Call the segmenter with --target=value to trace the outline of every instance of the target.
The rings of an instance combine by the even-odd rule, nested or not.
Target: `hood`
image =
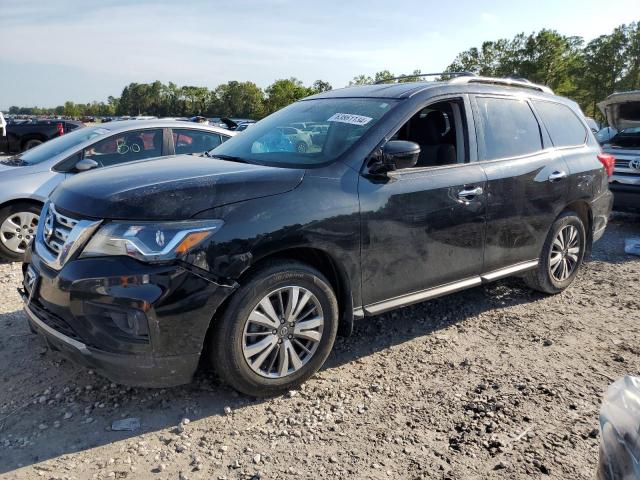
[[[5,175],[16,176],[38,173],[50,169],[50,166],[48,162],[42,162],[46,164],[29,165],[21,162],[15,159],[17,156],[6,158],[0,162],[0,174],[3,178]]]
[[[6,163],[0,162],[0,175],[4,174],[6,172],[10,172],[21,173],[22,167],[17,165],[11,165]]]
[[[640,90],[625,92],[615,93],[606,98],[605,100],[597,104],[600,110],[607,120],[610,126],[614,127],[619,131],[626,128],[640,127]]]
[[[151,220],[180,220],[190,218],[199,212],[231,203],[284,193],[293,189],[300,183],[304,175],[304,170],[271,167],[233,162],[214,158],[180,155],[104,168],[79,174],[61,183],[51,195],[51,201],[59,208],[82,217],[112,219]]]

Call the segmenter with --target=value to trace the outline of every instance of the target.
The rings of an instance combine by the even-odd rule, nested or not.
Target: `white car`
[[[0,258],[7,260],[20,260],[34,235],[43,203],[56,186],[64,179],[90,169],[119,165],[134,161],[170,155],[199,154],[210,151],[235,134],[231,131],[206,125],[176,121],[151,120],[110,122],[78,129],[58,137],[15,156],[0,161]]]

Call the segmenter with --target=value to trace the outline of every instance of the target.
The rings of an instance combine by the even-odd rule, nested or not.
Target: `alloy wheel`
[[[39,218],[39,215],[31,212],[17,212],[9,215],[0,226],[0,239],[5,247],[11,251],[19,254],[23,254],[28,246],[35,236]]]
[[[314,355],[321,341],[325,322],[320,302],[314,294],[305,288],[296,286],[287,286],[273,291],[265,296],[254,308],[246,320],[242,342],[243,355],[248,365],[255,373],[267,378],[282,378],[300,370]]]
[[[553,242],[550,254],[549,263],[550,273],[555,280],[561,282],[569,278],[576,268],[578,264],[580,249],[580,239],[578,229],[572,225],[565,225],[558,233]]]

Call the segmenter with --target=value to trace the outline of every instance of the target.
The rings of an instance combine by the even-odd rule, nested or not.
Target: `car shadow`
[[[116,442],[133,439],[147,433],[169,428],[176,428],[185,416],[192,421],[213,416],[225,416],[226,406],[233,411],[272,401],[268,398],[254,398],[239,394],[220,383],[212,372],[201,369],[192,384],[166,389],[131,388],[113,384],[106,379],[64,359],[57,352],[48,351],[36,336],[29,332],[23,312],[17,311],[0,315],[0,328],[10,322],[12,339],[0,342],[0,359],[5,363],[0,378],[7,387],[0,394],[0,446],[3,450],[0,461],[0,474],[50,459]],[[322,370],[327,371],[418,337],[426,336],[485,311],[535,301],[544,297],[525,288],[518,279],[509,279],[404,308],[356,322],[352,337],[338,337],[334,350]],[[132,417],[140,419],[141,428],[135,432],[110,431],[111,421]],[[70,413],[72,418],[64,419]]]

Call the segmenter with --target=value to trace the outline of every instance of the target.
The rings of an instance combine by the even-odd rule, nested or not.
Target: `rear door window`
[[[540,127],[527,101],[513,98],[477,97],[476,100],[479,112],[479,118],[483,131],[481,141],[484,145],[483,160],[490,160],[528,155],[542,150],[542,140]]]
[[[84,149],[84,158],[93,160],[98,162],[99,166],[108,166],[138,160],[162,156],[163,133],[162,129],[153,129],[151,130],[143,130],[131,131],[116,135],[100,141],[91,146]]]
[[[221,135],[216,133],[199,130],[183,129],[173,129],[173,138],[176,154],[200,154],[213,149],[222,143]]]
[[[584,125],[572,110],[565,105],[553,102],[532,100],[535,108],[546,127],[553,143],[555,147],[576,146],[583,145],[586,139],[587,131]]]

